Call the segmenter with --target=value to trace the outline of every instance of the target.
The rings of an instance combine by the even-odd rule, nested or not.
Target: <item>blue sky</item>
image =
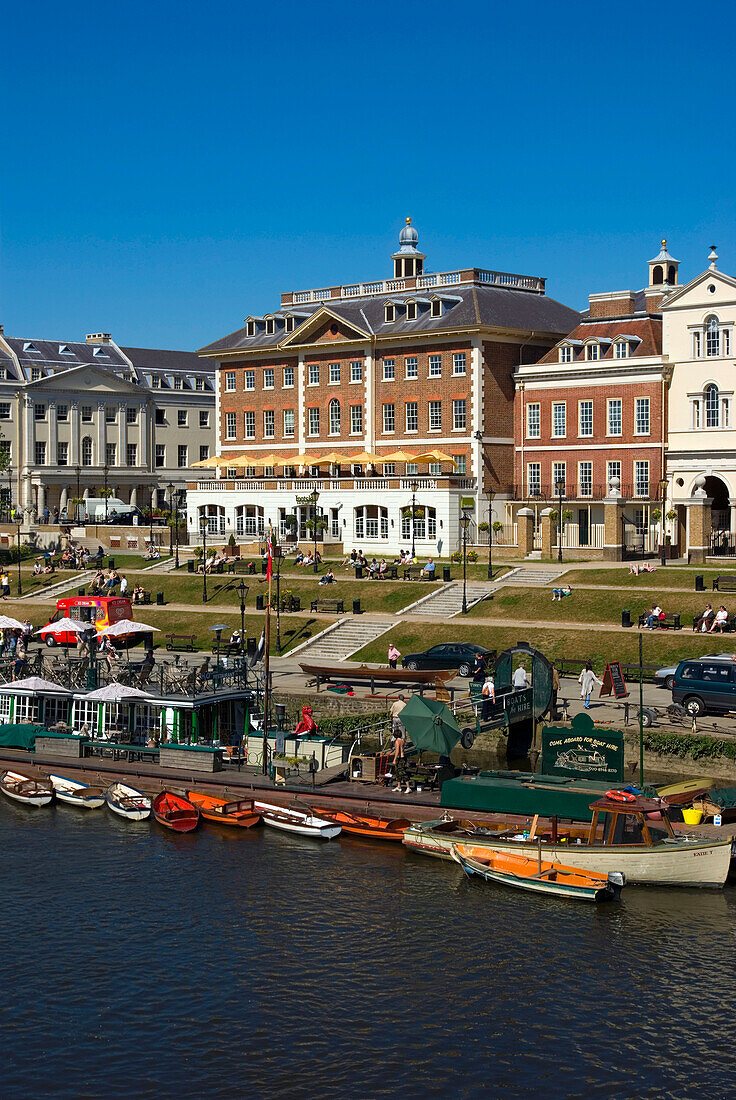
[[[712,3],[702,25],[685,4],[596,9],[588,3],[450,4],[428,0],[364,5],[275,3],[265,5],[130,0],[124,5],[71,3],[65,6],[46,2],[5,8],[2,92],[3,169],[0,190],[0,319],[10,335],[72,339],[104,329],[124,344],[192,349],[239,327],[245,315],[276,308],[279,291],[386,276],[403,217],[412,214],[432,271],[474,265],[547,276],[550,295],[581,309],[589,292],[641,286],[663,234],[687,279],[706,268],[709,245],[717,244],[722,269],[736,274],[733,198],[736,163],[731,75],[725,66],[734,29],[733,6]]]

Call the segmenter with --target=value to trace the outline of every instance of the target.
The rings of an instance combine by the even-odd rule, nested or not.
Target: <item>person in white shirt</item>
[[[602,686],[602,682],[593,671],[591,663],[588,662],[585,669],[580,672],[579,681],[581,685],[581,696],[584,700],[584,705],[585,709],[590,709],[590,697],[594,683]]]
[[[492,706],[495,702],[495,687],[492,673],[488,672],[482,688],[483,702],[481,717],[481,722],[490,719]]]
[[[523,663],[514,671],[512,679],[512,684],[515,691],[524,689],[529,686],[528,676]]]
[[[723,632],[728,620],[728,614],[725,606],[721,605],[715,616],[713,623],[710,628],[709,632]]]

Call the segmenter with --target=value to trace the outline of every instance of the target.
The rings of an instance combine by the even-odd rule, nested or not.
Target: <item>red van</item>
[[[132,601],[126,597],[104,596],[75,596],[57,600],[56,610],[46,627],[52,627],[54,622],[64,618],[69,618],[95,625],[99,634],[100,629],[124,619],[132,620]],[[45,643],[49,648],[58,645],[76,645],[77,639],[76,634],[64,631],[55,632],[51,630],[43,635]],[[115,641],[124,642],[145,635],[122,635]]]

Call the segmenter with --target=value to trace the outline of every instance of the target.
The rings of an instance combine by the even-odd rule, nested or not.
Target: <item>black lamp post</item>
[[[492,550],[493,530],[493,513],[492,506],[494,495],[494,491],[490,489],[487,492],[489,503],[489,552],[488,559],[487,580],[493,580]]]
[[[174,497],[175,505],[175,569],[179,570],[179,512],[180,500],[183,490],[177,490]]]
[[[411,521],[411,556],[413,561],[415,555],[415,499],[418,488],[418,483],[412,480],[411,484],[412,498]]]
[[[76,495],[75,516],[75,521],[79,524],[79,502],[81,498],[80,478],[81,472],[81,467],[78,463],[75,467],[77,491]]]
[[[313,539],[314,545],[314,557],[313,570],[315,574],[318,573],[317,552],[317,504],[320,493],[315,489],[308,495],[312,506]]]
[[[173,557],[174,550],[173,549],[173,528],[172,524],[174,508],[174,485],[170,482],[166,487],[169,494],[169,520],[170,542],[170,557]]]
[[[23,515],[23,510],[17,507],[16,512],[17,540],[18,561],[17,566],[18,566],[17,587],[17,595],[22,596],[21,561],[21,530]]]
[[[207,602],[207,595],[206,552],[207,520],[206,516],[200,517],[200,529],[203,544],[202,563],[203,589],[202,600],[203,604]]]
[[[12,468],[13,467],[9,466],[7,472],[8,482],[8,486],[7,509],[8,518],[10,521],[11,515],[12,491]]]
[[[108,524],[108,498],[109,494],[108,487],[108,481],[109,467],[106,461],[103,467],[104,486],[103,493],[105,504],[105,524]]]
[[[151,492],[149,526],[149,553],[153,555],[153,518],[155,495],[155,489],[152,489]]]
[[[245,612],[245,601],[250,587],[241,579],[237,589],[240,599],[241,636],[240,641],[241,655],[245,657],[245,630],[244,626]]]
[[[556,482],[555,487],[557,491],[559,504],[558,505],[558,563],[562,563],[563,559],[562,550],[563,526],[563,503],[565,488],[565,480],[560,477]]]
[[[463,615],[467,614],[466,585],[466,556],[467,534],[471,519],[470,515],[464,511],[460,518],[460,524],[462,532],[463,573],[463,588],[462,611]]]
[[[664,476],[659,482],[659,487],[661,500],[660,539],[660,563],[663,568],[666,564],[665,529],[665,511],[667,491],[668,484],[667,480]]]

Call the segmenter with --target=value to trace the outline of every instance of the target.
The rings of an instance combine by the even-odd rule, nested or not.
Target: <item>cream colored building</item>
[[[707,270],[666,296],[660,305],[663,321],[663,351],[671,371],[668,406],[668,447],[666,467],[669,482],[667,507],[678,511],[688,546],[693,542],[689,529],[690,503],[705,498],[712,501],[712,524],[714,535],[724,546],[723,532],[736,536],[736,430],[734,402],[735,373],[736,279],[717,270],[717,253],[712,248]]]

